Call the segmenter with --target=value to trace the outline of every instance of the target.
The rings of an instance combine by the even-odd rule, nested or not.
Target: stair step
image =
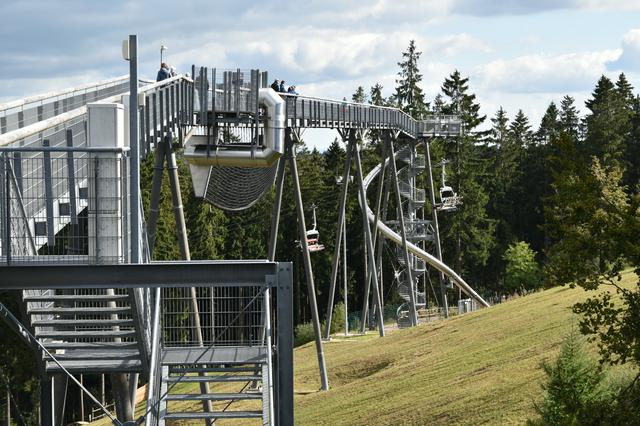
[[[46,295],[28,296],[24,296],[23,300],[28,302],[39,301],[58,301],[81,302],[97,302],[120,301],[124,301],[129,300],[129,295],[109,295],[103,294],[105,295]]]
[[[35,320],[31,321],[32,326],[36,327],[37,326],[41,327],[45,326],[68,327],[94,326],[107,327],[113,326],[130,327],[134,326],[133,320],[129,319],[120,319],[116,320],[108,319],[44,319],[42,320]]]
[[[64,368],[71,372],[86,373],[97,373],[105,371],[109,372],[114,371],[123,372],[128,371],[132,372],[137,371],[141,371],[142,365],[140,360],[92,360],[81,359],[77,360],[67,360],[60,362]],[[46,368],[48,372],[58,372],[63,370],[54,362],[47,359]]]
[[[135,342],[43,342],[43,344],[48,350],[63,349],[79,349],[96,350],[127,349],[138,349],[138,344]]]
[[[35,308],[28,308],[28,314],[48,314],[71,315],[77,314],[106,315],[125,313],[131,313],[131,307],[97,307],[70,308],[56,307],[37,307]]]
[[[213,412],[191,412],[171,413],[167,413],[164,417],[165,420],[193,420],[216,419],[227,419],[250,418],[262,418],[262,411],[221,411]]]
[[[262,393],[210,393],[208,394],[171,394],[166,396],[167,401],[176,401],[195,400],[199,401],[206,400],[218,401],[233,400],[258,400],[262,398]]]
[[[262,381],[262,376],[252,375],[219,375],[217,376],[169,376],[167,379],[168,382],[239,382],[258,381]]]
[[[119,349],[115,350],[106,350],[67,350],[63,353],[54,354],[54,357],[59,360],[75,360],[79,359],[94,360],[103,360],[114,359],[118,360],[125,359],[138,359],[140,355],[139,351],[130,349],[126,350]],[[50,359],[45,354],[45,359]]]
[[[86,338],[94,338],[98,339],[109,338],[118,338],[135,337],[137,333],[133,330],[126,330],[122,331],[104,330],[76,331],[59,331],[56,330],[52,331],[44,331],[36,332],[36,338],[63,339]]]
[[[179,374],[184,373],[217,372],[221,373],[242,372],[246,372],[250,373],[252,372],[261,371],[262,366],[232,367],[179,367],[170,367],[169,372]]]

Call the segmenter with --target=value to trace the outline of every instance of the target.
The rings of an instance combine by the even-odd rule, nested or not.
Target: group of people
[[[274,91],[282,93],[286,93],[296,95],[300,94],[296,91],[296,86],[294,85],[288,87],[288,90],[285,86],[285,81],[276,79],[274,81],[270,86]]]
[[[175,76],[177,75],[176,68],[173,66],[169,67],[165,62],[161,63],[160,69],[158,72],[156,81],[158,82]]]

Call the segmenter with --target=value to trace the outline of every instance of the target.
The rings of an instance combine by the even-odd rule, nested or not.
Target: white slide
[[[407,248],[411,253],[427,262],[430,265],[451,278],[454,283],[464,292],[478,303],[485,307],[491,306],[450,267],[414,244],[407,242]],[[377,226],[378,230],[388,239],[400,246],[402,245],[402,237],[379,220],[378,219]],[[366,192],[370,184],[380,172],[382,164],[377,164],[367,175],[364,180],[365,192]],[[369,221],[373,224],[375,221],[375,215],[371,209],[367,204],[366,208]]]

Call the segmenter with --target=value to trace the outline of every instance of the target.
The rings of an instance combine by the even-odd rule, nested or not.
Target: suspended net
[[[277,160],[271,167],[265,168],[219,167],[211,167],[209,178],[204,198],[216,207],[226,210],[236,211],[248,208],[255,204],[266,192],[274,183],[278,165]]]

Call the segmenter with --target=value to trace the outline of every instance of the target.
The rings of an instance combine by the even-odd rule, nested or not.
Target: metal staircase
[[[160,425],[164,425],[165,421],[188,420],[204,420],[213,421],[221,419],[259,419],[263,425],[270,425],[271,399],[269,381],[269,366],[265,357],[249,364],[243,361],[223,363],[189,364],[163,362],[160,391],[163,396],[160,402]],[[185,386],[177,387],[177,383],[194,384],[208,383],[211,389],[210,393],[185,393]],[[209,412],[196,410],[202,403],[209,401],[213,409]],[[261,352],[267,352],[265,347]]]
[[[138,316],[133,307],[134,290],[105,290],[93,289],[88,291],[76,290],[24,290],[23,297],[34,335],[69,372],[96,373],[123,372],[141,372],[147,364],[142,333],[135,320]],[[44,354],[43,361],[47,372],[53,373],[61,372],[60,367]]]

